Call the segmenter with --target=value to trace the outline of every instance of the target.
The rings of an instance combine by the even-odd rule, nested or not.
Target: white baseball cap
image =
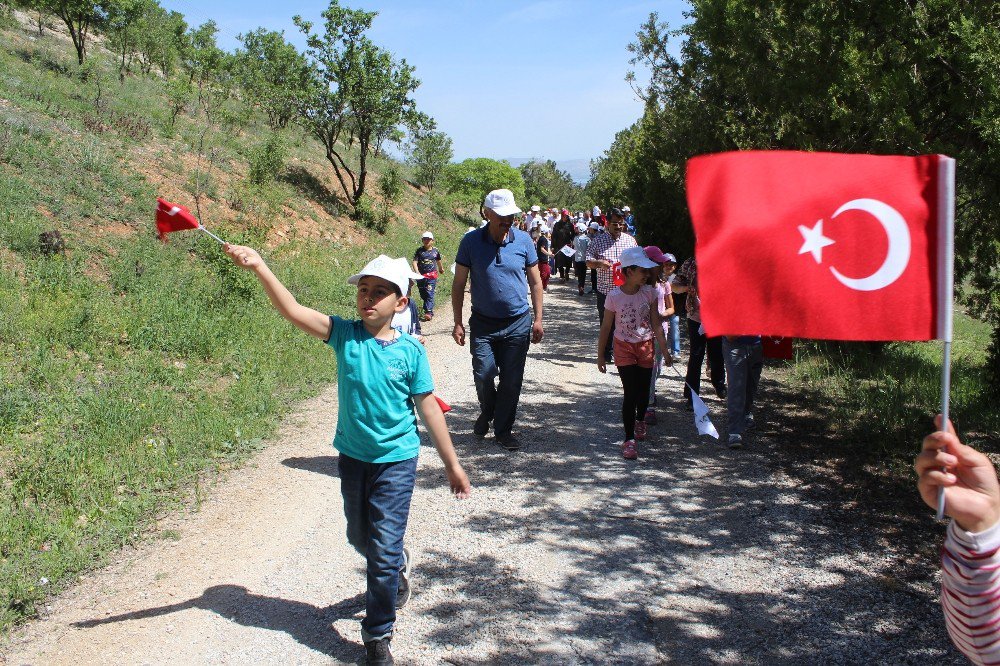
[[[513,193],[507,189],[494,190],[487,194],[484,200],[484,206],[494,211],[497,215],[506,216],[516,214],[522,212],[517,206],[515,202]]]
[[[587,225],[582,222],[578,222],[575,226],[577,231],[579,232],[583,232],[587,229]]]
[[[412,271],[409,264],[405,258],[394,259],[384,255],[380,255],[371,261],[357,274],[353,275],[346,280],[348,284],[357,285],[361,279],[366,276],[378,277],[388,281],[398,287],[401,295],[405,295],[409,289],[409,280],[422,280],[423,276]]]
[[[628,247],[621,253],[620,258],[621,267],[636,266],[643,268],[654,268],[659,265],[649,258],[642,247]]]
[[[434,236],[432,232],[428,230],[428,231],[423,232],[422,239],[434,239]]]
[[[624,205],[621,210],[625,212],[630,212],[631,209],[630,208],[628,205]]]
[[[540,206],[538,205],[534,205],[529,209],[533,212],[540,212]]]
[[[591,222],[589,225],[589,229],[599,230],[602,227],[596,222]]]
[[[601,215],[601,209],[597,206],[595,205],[592,210],[592,214],[593,216],[597,216]]]

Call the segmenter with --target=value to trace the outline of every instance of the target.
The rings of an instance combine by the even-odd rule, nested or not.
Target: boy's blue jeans
[[[391,636],[396,616],[395,606],[399,581],[399,573],[403,563],[403,541],[416,474],[417,457],[402,461],[386,463],[367,463],[340,453],[338,466],[346,520],[348,541],[367,561],[366,615],[361,624],[362,637],[365,642]]]
[[[426,278],[417,282],[418,289],[423,303],[423,307],[426,314],[433,314],[437,278]]]
[[[532,315],[530,309],[522,315],[501,319],[487,317],[473,312],[470,319],[470,350],[472,354],[474,380],[482,414],[493,421],[495,436],[505,437],[511,434],[518,406],[527,354],[530,342]],[[498,386],[493,383],[499,377]]]

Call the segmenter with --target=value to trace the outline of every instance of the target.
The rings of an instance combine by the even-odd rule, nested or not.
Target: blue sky
[[[688,3],[679,0],[610,2],[594,0],[454,1],[342,0],[342,5],[380,12],[369,34],[376,43],[412,64],[422,84],[416,94],[419,108],[435,118],[439,128],[453,137],[456,159],[483,156],[497,158],[540,157],[562,160],[596,157],[609,147],[616,132],[632,124],[643,108],[624,78],[629,68],[627,46],[652,10],[673,27],[680,27]],[[184,13],[190,26],[213,18],[220,27],[219,45],[228,50],[238,47],[236,35],[260,27],[285,31],[286,37],[301,48],[304,42],[290,19],[297,14],[318,24],[328,3],[320,0],[222,0],[202,2],[191,0],[160,0],[164,7]]]

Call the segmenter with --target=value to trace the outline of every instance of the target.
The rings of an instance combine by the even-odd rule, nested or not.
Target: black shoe
[[[397,592],[397,597],[395,605],[396,609],[400,609],[404,607],[410,599],[412,591],[411,582],[412,559],[408,550],[409,549],[403,548],[403,565],[399,573],[399,578]]]
[[[518,439],[513,434],[509,434],[504,436],[496,435],[496,443],[507,450],[512,452],[517,451],[522,447]]]
[[[477,437],[485,437],[489,430],[489,425],[491,420],[485,414],[481,414],[476,420],[473,431]]]
[[[727,389],[725,385],[715,386],[716,395],[721,399],[726,399],[728,393]]]
[[[390,650],[390,638],[384,638],[366,642],[365,645],[367,654],[365,664],[369,666],[384,666],[394,664],[394,660]]]

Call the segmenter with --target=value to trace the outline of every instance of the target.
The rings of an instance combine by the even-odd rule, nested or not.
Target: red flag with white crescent
[[[162,241],[167,242],[166,234],[175,231],[198,229],[199,225],[198,221],[186,207],[166,201],[162,198],[158,198],[155,220],[159,236]]]
[[[939,155],[910,157],[780,151],[742,151],[695,157],[687,163],[687,196],[695,233],[701,318],[708,335],[763,335],[842,340],[911,340],[950,339],[950,320],[954,182],[954,159]]]

